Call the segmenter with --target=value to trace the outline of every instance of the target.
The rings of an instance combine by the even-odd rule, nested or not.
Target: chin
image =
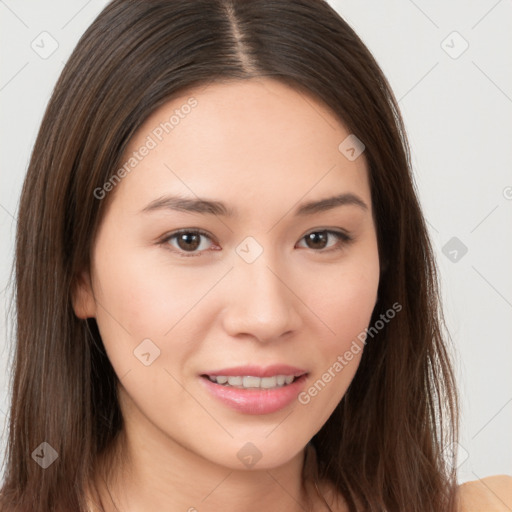
[[[212,453],[205,449],[205,457],[213,463],[238,471],[242,470],[251,471],[274,469],[289,463],[293,458],[299,456],[311,438],[306,439],[302,442],[293,433],[271,433],[267,430],[259,436],[253,435],[244,439],[236,438],[224,443],[215,443],[216,450]]]

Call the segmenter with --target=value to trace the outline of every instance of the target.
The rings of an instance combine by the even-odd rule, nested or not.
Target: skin
[[[192,96],[199,102],[116,186],[93,245],[90,270],[81,273],[74,298],[74,311],[80,318],[95,317],[106,349],[120,382],[119,397],[126,428],[122,434],[130,464],[118,471],[108,488],[119,511],[171,510],[194,511],[276,510],[300,511],[310,491],[300,488],[305,446],[320,429],[344,395],[358,367],[362,350],[307,404],[296,402],[273,414],[249,415],[231,409],[206,392],[200,374],[220,368],[252,364],[263,366],[280,363],[307,369],[306,390],[327,371],[368,325],[377,299],[379,259],[365,154],[350,162],[337,148],[350,132],[327,108],[313,98],[266,77],[193,88],[153,112],[130,142],[123,162],[146,141],[149,134]],[[167,193],[222,201],[238,212],[233,218],[169,210],[140,213],[147,204]],[[351,192],[368,206],[345,205],[304,217],[294,217],[294,210],[302,203]],[[212,237],[200,237],[199,256],[186,257],[186,246],[176,238],[162,242],[164,236],[183,228],[206,230]],[[330,234],[324,243],[308,243],[304,235],[326,229],[345,230],[355,239],[348,244]],[[161,353],[148,367],[133,355],[138,345],[149,337]],[[264,251],[250,264],[235,250],[250,235]],[[248,441],[256,446],[262,458],[249,469],[236,455]],[[99,483],[104,510],[115,510],[107,492]],[[329,486],[321,488],[331,500]],[[323,510],[311,496],[317,510]]]
[[[460,512],[507,512],[512,510],[512,476],[508,475],[494,475],[461,484],[458,488],[459,506]]]

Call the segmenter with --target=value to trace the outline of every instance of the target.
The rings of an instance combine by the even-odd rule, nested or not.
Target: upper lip
[[[207,376],[244,376],[267,377],[272,377],[278,375],[294,375],[296,378],[308,372],[306,370],[296,367],[280,364],[276,364],[269,366],[263,367],[251,365],[252,366],[242,366],[226,368],[213,371],[209,371],[203,374]]]

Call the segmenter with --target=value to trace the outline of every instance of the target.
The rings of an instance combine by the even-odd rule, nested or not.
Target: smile
[[[282,387],[290,384],[297,378],[293,375],[278,375],[269,377],[247,376],[229,376],[220,375],[216,376],[207,376],[209,380],[218,384],[231,387],[243,389],[252,389],[256,388],[265,389],[270,389]]]

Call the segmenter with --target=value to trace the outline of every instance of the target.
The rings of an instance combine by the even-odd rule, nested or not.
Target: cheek
[[[120,378],[130,373],[130,381],[137,380],[141,389],[169,388],[169,374],[160,374],[166,385],[155,381],[158,369],[170,369],[179,381],[187,368],[187,362],[200,345],[204,332],[193,333],[207,325],[204,314],[201,315],[202,323],[195,314],[200,310],[206,314],[214,308],[209,301],[208,292],[226,272],[226,266],[221,265],[209,268],[190,267],[169,264],[164,251],[151,254],[152,248],[122,248],[111,243],[106,250],[102,246],[95,256],[95,294],[97,301],[96,320],[106,351],[114,369]]]
[[[316,286],[315,291],[309,293],[308,304],[312,305],[313,311],[324,325],[326,334],[325,339],[328,347],[332,350],[340,350],[363,330],[367,327],[376,303],[379,280],[379,267],[378,256],[373,252],[364,257],[360,258],[355,257],[345,265],[341,265],[334,270],[326,271],[324,275],[316,274],[315,278]]]
[[[166,259],[165,249],[156,248],[131,248],[123,251],[115,249],[97,253],[96,296],[101,306],[98,312],[99,319],[104,325],[113,324],[115,328],[124,330],[135,338],[144,337],[162,337],[193,309],[212,286],[225,272],[224,268],[195,268],[171,264]]]
[[[310,419],[309,429],[318,432],[329,418],[345,394],[358,369],[364,349],[365,331],[368,326],[375,304],[377,284],[373,279],[358,279],[354,278],[344,280],[343,293],[336,293],[330,301],[328,296],[324,296],[323,302],[319,304],[319,309],[325,322],[334,332],[329,332],[318,339],[312,359],[318,361],[314,374],[310,375],[304,389],[297,397],[298,405]]]
[[[314,312],[319,319],[323,335],[315,342],[317,360],[321,361],[315,374],[311,378],[302,401],[299,396],[299,403],[311,405],[319,415],[319,424],[326,420],[345,393],[358,368],[364,348],[365,335],[376,303],[379,280],[379,267],[378,256],[373,252],[368,252],[365,256],[339,267],[335,272],[331,271],[324,277],[317,275],[317,284],[324,284],[313,294],[309,294],[308,302],[315,306]],[[325,388],[329,391],[322,392]]]
[[[172,325],[175,304],[169,303],[170,293],[164,296],[165,284],[158,280],[158,270],[141,260],[138,252],[123,245],[122,241],[129,237],[123,236],[122,230],[115,234],[112,230],[105,230],[99,235],[94,257],[94,272],[93,284],[96,303],[96,318],[103,343],[116,373],[121,376],[141,364],[135,359],[137,347],[146,340],[152,340],[156,347],[153,351],[153,357],[161,347],[160,338]]]

